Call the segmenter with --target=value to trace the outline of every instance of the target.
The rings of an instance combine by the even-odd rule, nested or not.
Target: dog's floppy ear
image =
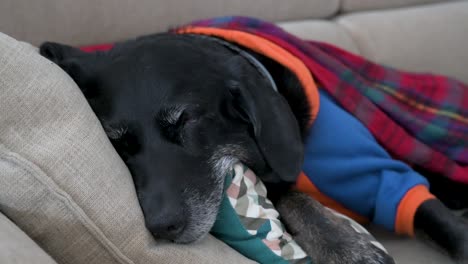
[[[51,42],[44,42],[40,47],[39,51],[41,55],[56,63],[57,64],[59,64],[68,59],[85,55],[85,53],[78,49],[67,45]]]
[[[95,87],[90,87],[93,79],[93,71],[95,71],[96,63],[91,62],[92,55],[70,46],[62,44],[50,42],[45,42],[40,47],[39,51],[41,55],[54,62],[66,72],[78,85],[87,98],[93,97],[95,93]]]
[[[294,182],[301,171],[303,161],[304,151],[303,143],[300,134],[298,123],[289,106],[283,96],[269,87],[265,87],[261,85],[254,87],[243,87],[235,84],[230,86],[231,94],[236,98],[235,102],[240,109],[248,118],[253,128],[256,143],[268,164],[278,177],[270,177],[262,180],[272,182],[284,181]]]

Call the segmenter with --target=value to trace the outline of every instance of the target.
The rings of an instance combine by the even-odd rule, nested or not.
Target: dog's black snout
[[[175,212],[169,212],[158,217],[158,220],[148,224],[148,228],[153,235],[157,238],[165,239],[170,240],[176,240],[183,232],[185,228],[186,222],[182,214]]]
[[[185,225],[183,221],[175,221],[177,222],[157,224],[150,228],[150,230],[155,237],[158,238],[166,239],[171,240],[176,240],[182,233],[185,227]]]

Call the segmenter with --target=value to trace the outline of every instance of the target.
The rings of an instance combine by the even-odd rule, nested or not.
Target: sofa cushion
[[[338,46],[354,53],[358,53],[358,50],[351,37],[347,34],[346,30],[335,23],[330,21],[322,20],[303,20],[299,21],[284,22],[277,24],[282,28],[290,33],[307,40],[314,40],[327,42]]]
[[[464,52],[468,46],[468,0],[450,3],[429,5],[422,7],[397,10],[371,12],[367,13],[347,15],[337,19],[338,24],[344,27],[350,34],[362,55],[376,62],[411,71],[424,72],[430,72],[447,75],[468,83],[468,52]]]
[[[341,0],[340,12],[353,12],[366,10],[385,9],[403,7],[432,3],[452,1],[453,0],[390,0],[392,1],[386,0]]]
[[[394,234],[373,225],[366,228],[381,242],[389,252],[392,257],[394,257],[395,263],[408,264],[456,264],[455,260],[449,257],[446,251],[440,247],[423,233],[418,233],[416,239],[407,237],[397,236]]]
[[[211,236],[191,245],[176,245],[154,240],[145,227],[143,215],[138,202],[130,174],[108,140],[99,122],[76,85],[59,67],[39,55],[34,47],[20,42],[0,33],[0,141],[0,210],[13,221],[59,263],[223,263],[251,263],[247,259]]]
[[[37,45],[46,40],[78,45],[111,42],[158,31],[165,31],[168,27],[172,27],[195,20],[226,15],[241,15],[258,17],[263,19],[277,21],[310,18],[322,18],[331,16],[338,11],[340,0],[257,0],[254,5],[251,1],[209,0],[174,0],[140,1],[136,2],[125,0],[102,0],[98,1],[84,0],[79,1],[71,0],[8,0],[0,2],[0,31],[19,39],[24,40]]]
[[[56,262],[46,253],[20,229],[6,217],[0,213],[0,263],[5,264],[24,263],[47,264],[55,264]]]

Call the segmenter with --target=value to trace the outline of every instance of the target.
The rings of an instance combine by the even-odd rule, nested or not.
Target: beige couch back
[[[447,2],[443,0],[258,0],[252,1],[242,0],[96,0],[0,0],[0,31],[21,40],[27,41],[37,45],[46,40],[54,41],[77,45],[90,44],[121,40],[139,35],[161,31],[197,19],[228,15],[237,15],[252,16],[272,21],[286,21],[308,19],[328,18],[342,12],[405,6],[435,2]]]
[[[274,21],[313,18],[322,18],[330,16],[337,12],[339,5],[339,0],[259,0],[252,1],[240,0],[137,0],[133,1],[122,0],[0,0],[0,31],[19,39],[24,40],[37,44],[45,40],[51,40],[74,44],[88,44],[119,40],[130,37],[159,31],[198,19],[227,15],[241,15],[252,16]]]

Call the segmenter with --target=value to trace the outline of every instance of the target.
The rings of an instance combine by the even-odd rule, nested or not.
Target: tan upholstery
[[[352,52],[358,53],[359,51],[353,40],[350,35],[347,34],[346,30],[341,27],[335,23],[330,21],[316,20],[300,20],[302,21],[297,21],[278,23],[281,27],[289,32],[298,36],[305,39],[315,40],[328,42],[348,50]]]
[[[426,4],[441,2],[448,2],[454,0],[341,0],[341,4],[340,11],[343,12],[352,12],[368,10],[384,9],[405,7]]]
[[[454,260],[449,257],[445,251],[433,242],[428,240],[415,239],[404,237],[398,237],[389,232],[373,226],[367,229],[380,241],[382,241],[385,247],[394,258],[397,264],[456,264]],[[418,234],[419,237],[424,237],[424,234]]]
[[[257,0],[252,2],[243,0],[169,0],[140,0],[136,1],[120,0],[63,0],[59,1],[47,0],[1,0],[0,5],[0,31],[19,39],[35,44],[50,40],[77,45],[84,44],[92,44],[120,40],[144,34],[163,31],[171,27],[197,19],[227,15],[240,15],[253,16],[274,21],[289,20],[301,18],[322,18],[331,16],[337,12],[339,7],[339,0]]]
[[[48,255],[20,229],[6,217],[0,213],[0,263],[5,264],[20,264],[24,263],[45,264],[56,264],[56,262]]]
[[[134,189],[132,179],[124,164],[113,149],[96,117],[75,83],[57,66],[39,55],[36,49],[27,44],[21,43],[0,33],[0,206],[0,210],[34,240],[59,263],[101,264],[114,263],[250,263],[245,258],[224,244],[210,236],[197,243],[186,246],[155,242],[145,227],[143,217]]]
[[[338,22],[351,36],[362,55],[377,62],[408,70],[422,72],[429,72],[443,74],[457,78],[468,83],[468,1],[462,1],[452,3],[431,5],[408,9],[384,11],[350,15],[339,18]]]

